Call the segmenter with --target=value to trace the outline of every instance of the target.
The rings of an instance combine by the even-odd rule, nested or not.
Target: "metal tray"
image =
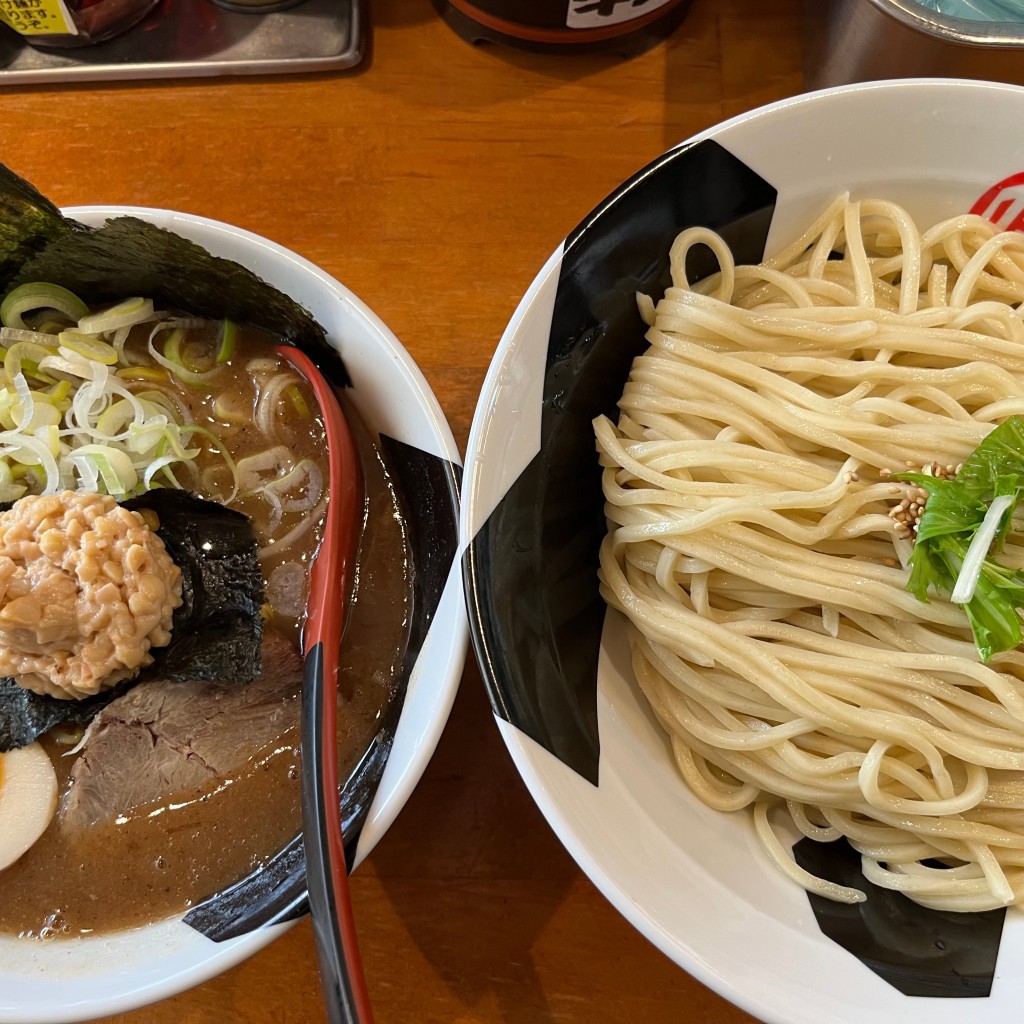
[[[343,70],[357,64],[363,58],[366,21],[364,0],[309,0],[289,10],[265,14],[235,13],[224,10],[205,0],[163,0],[161,4],[135,28],[105,43],[73,49],[38,49],[24,43],[18,35],[5,29],[0,32],[0,86],[68,81],[167,78]]]

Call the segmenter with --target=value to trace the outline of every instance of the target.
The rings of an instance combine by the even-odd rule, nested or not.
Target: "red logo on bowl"
[[[981,196],[970,209],[969,213],[983,216],[1005,230],[1024,230],[1024,172],[1018,172],[1006,178],[992,187]]]

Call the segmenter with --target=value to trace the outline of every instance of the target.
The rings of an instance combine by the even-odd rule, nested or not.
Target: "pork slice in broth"
[[[157,680],[140,684],[107,706],[93,721],[86,734],[60,812],[63,827],[81,828],[130,814],[133,810],[163,800],[178,800],[201,791],[207,791],[245,769],[251,759],[289,731],[298,728],[303,663],[293,642],[270,630],[263,635],[261,674],[249,683],[170,682]]]

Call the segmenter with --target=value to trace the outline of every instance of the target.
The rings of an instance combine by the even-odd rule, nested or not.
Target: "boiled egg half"
[[[0,870],[7,868],[25,853],[41,836],[53,818],[57,806],[58,786],[55,770],[48,755],[39,743],[32,744],[0,755]]]

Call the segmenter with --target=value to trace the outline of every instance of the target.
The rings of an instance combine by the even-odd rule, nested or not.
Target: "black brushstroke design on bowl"
[[[580,775],[597,785],[599,752],[596,706],[597,660],[605,608],[598,591],[598,550],[606,528],[592,421],[599,414],[613,415],[632,362],[647,346],[635,298],[636,291],[659,296],[670,283],[668,254],[677,232],[699,224],[719,231],[743,263],[762,260],[777,190],[712,139],[677,148],[644,168],[583,221],[565,242],[547,349],[541,424],[541,448],[473,539],[464,564],[473,641],[495,713],[537,741]],[[698,250],[689,270],[695,280],[713,270],[709,252]]]
[[[1002,909],[973,913],[938,911],[921,906],[900,893],[874,885],[862,876],[860,855],[843,839],[824,844],[805,837],[793,847],[797,864],[813,874],[845,886],[865,890],[868,899],[862,904],[843,904],[809,893],[808,898],[821,931],[904,995],[951,998],[989,997],[992,987],[1006,910]]]

